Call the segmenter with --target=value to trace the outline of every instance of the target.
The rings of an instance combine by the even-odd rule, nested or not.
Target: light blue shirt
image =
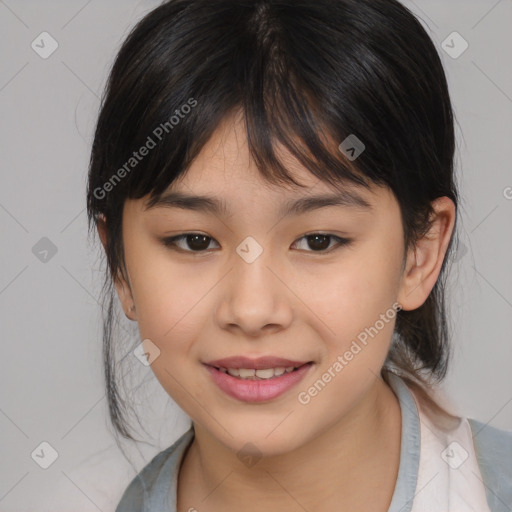
[[[115,512],[176,512],[178,472],[185,452],[194,439],[194,430],[192,425],[174,444],[154,457],[131,482],[125,491]],[[512,433],[495,428],[472,419],[468,419],[472,431],[474,447],[477,461],[485,487],[485,494],[490,512],[512,512]],[[388,512],[412,512],[415,498],[418,492],[417,485],[420,460],[421,437],[420,418],[417,406],[409,388],[399,376],[390,374],[390,384],[399,401],[402,416],[401,449],[398,474],[392,499]]]

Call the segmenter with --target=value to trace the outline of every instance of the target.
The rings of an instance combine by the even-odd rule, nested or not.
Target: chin
[[[279,456],[290,452],[296,449],[300,444],[299,430],[293,431],[279,427],[263,428],[253,423],[250,426],[243,424],[235,426],[225,427],[232,436],[223,432],[223,442],[240,458],[246,455],[251,456],[255,458]]]

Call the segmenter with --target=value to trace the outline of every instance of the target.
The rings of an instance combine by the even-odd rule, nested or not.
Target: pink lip
[[[262,369],[282,367],[298,367],[307,363],[309,361],[297,361],[271,356],[265,356],[253,359],[243,356],[235,356],[232,357],[220,359],[206,363],[204,364],[218,368],[220,367],[237,369],[241,368],[254,369]]]
[[[262,402],[274,399],[287,391],[303,379],[313,365],[313,363],[306,363],[290,373],[285,373],[281,376],[266,380],[243,380],[222,372],[213,366],[205,365],[206,368],[219,388],[228,395],[236,399],[246,402]],[[294,367],[297,363],[286,365]],[[286,366],[284,363],[276,366]],[[276,367],[271,365],[265,368]],[[236,368],[230,365],[229,368]],[[251,368],[246,366],[245,368]]]

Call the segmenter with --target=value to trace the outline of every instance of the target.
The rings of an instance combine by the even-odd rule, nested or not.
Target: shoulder
[[[159,453],[134,477],[124,492],[115,512],[139,512],[143,510],[144,504],[148,499],[148,496],[153,488],[156,480],[161,471],[165,461],[169,459],[175,445]]]
[[[509,506],[512,502],[512,432],[496,428],[472,418],[455,415],[445,408],[454,409],[443,393],[425,393],[423,389],[413,385],[410,390],[414,396],[422,423],[427,424],[426,434],[433,431],[436,440],[441,439],[445,447],[453,441],[458,439],[470,452],[471,457],[474,462],[473,469],[474,474],[481,480],[482,490],[485,496],[490,512],[511,512]],[[440,397],[442,406],[438,403]]]
[[[134,477],[124,492],[115,512],[140,512],[145,510],[145,504],[150,503],[156,495],[168,492],[171,484],[172,477],[178,468],[184,451],[190,443],[194,435],[193,427],[186,432],[168,448],[155,455],[151,461]]]
[[[512,501],[512,432],[496,428],[469,417],[468,421],[471,426],[475,451],[486,489],[487,498],[492,511],[500,512],[509,510],[508,506]]]

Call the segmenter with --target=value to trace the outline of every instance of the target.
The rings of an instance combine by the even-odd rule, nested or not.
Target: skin
[[[308,389],[347,349],[365,327],[371,326],[397,301],[405,311],[416,309],[425,301],[437,280],[454,225],[456,212],[453,202],[444,196],[433,203],[436,213],[431,231],[410,250],[403,267],[403,235],[399,206],[390,190],[374,186],[370,192],[358,187],[357,192],[374,206],[372,212],[337,206],[283,218],[276,214],[283,201],[334,190],[317,179],[282,150],[281,154],[295,177],[309,188],[269,185],[260,175],[248,152],[245,131],[240,118],[226,118],[185,175],[171,188],[191,193],[214,195],[225,199],[232,214],[223,217],[174,208],[144,209],[146,198],[126,201],[123,213],[123,236],[128,276],[117,278],[116,289],[127,317],[137,322],[142,340],[150,339],[161,351],[150,367],[165,390],[193,420],[196,435],[180,467],[178,483],[178,511],[221,511],[302,510],[351,511],[388,511],[399,468],[401,416],[398,400],[379,375],[390,345],[395,319],[388,322],[349,363],[306,406],[298,402],[297,394]],[[201,362],[241,354],[249,356],[273,355],[315,363],[308,374],[297,386],[275,399],[261,404],[241,402],[226,395],[214,383]],[[159,239],[189,232],[206,234],[212,239],[203,254],[181,240],[182,252],[164,246]],[[318,232],[353,239],[352,244],[336,248],[337,240],[327,241],[329,248],[321,252],[304,235]],[[250,265],[236,253],[236,247],[248,236],[252,236],[264,250]],[[262,456],[256,464],[247,468],[236,455],[250,441]],[[104,221],[97,224],[102,243],[107,243]]]

